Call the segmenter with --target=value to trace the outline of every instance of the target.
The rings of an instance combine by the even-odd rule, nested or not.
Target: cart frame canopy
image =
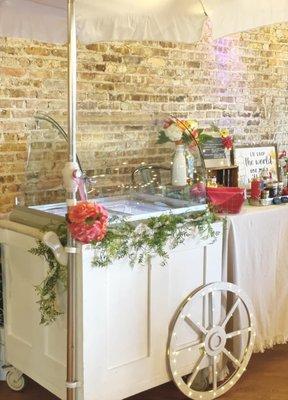
[[[200,39],[204,22],[207,18],[211,19],[213,36],[215,38],[265,25],[286,21],[288,17],[288,4],[287,0],[163,0],[75,0],[76,12],[77,39],[84,43],[130,40],[138,41],[152,40],[191,43]],[[67,39],[67,0],[0,0],[0,36],[18,37],[27,38],[50,43],[65,43]]]

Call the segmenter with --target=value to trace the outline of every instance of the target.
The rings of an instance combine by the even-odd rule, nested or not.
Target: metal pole
[[[68,244],[67,242],[68,256],[67,299],[67,381],[66,383],[67,393],[66,400],[75,400],[76,396],[77,381],[76,376],[76,254],[72,249],[76,250],[76,243],[68,231]],[[69,147],[69,162],[76,163],[76,95],[77,73],[77,49],[76,30],[75,7],[75,0],[68,0],[68,51],[68,125]],[[76,195],[73,190],[66,193],[68,206],[76,202]]]
[[[76,116],[77,108],[76,110],[77,76],[77,47],[76,28],[75,5],[75,0],[68,0],[68,121],[69,143],[69,161],[76,162]]]
[[[76,328],[76,318],[75,314],[76,309],[75,302],[76,292],[75,294],[76,280],[75,272],[76,270],[76,259],[75,254],[68,253],[68,267],[67,290],[67,380],[66,385],[67,389],[67,393],[66,400],[75,400],[76,396],[77,381],[76,376]],[[76,244],[73,243],[73,239],[68,238],[68,246],[71,247]]]

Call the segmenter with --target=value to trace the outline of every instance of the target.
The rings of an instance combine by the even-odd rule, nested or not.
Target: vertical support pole
[[[76,104],[77,100],[76,95],[77,97],[77,38],[76,27],[75,4],[75,0],[68,0],[68,121],[69,143],[69,161],[73,163],[77,161],[76,158],[76,131],[77,127],[76,118],[77,106]]]
[[[75,299],[76,295],[75,291],[76,285],[76,253],[68,253],[68,257],[67,300],[67,380],[66,384],[67,390],[66,400],[75,400],[76,398],[77,381],[76,376],[76,328],[75,330],[76,322],[76,310]],[[68,238],[68,247],[73,246],[73,239]]]
[[[67,245],[68,253],[68,266],[67,289],[67,378],[66,387],[67,389],[66,400],[76,400],[76,394],[77,383],[76,374],[76,256],[75,249],[76,243],[68,231],[68,241]],[[67,6],[68,16],[67,25],[68,29],[68,114],[69,151],[69,163],[76,163],[76,97],[77,75],[77,46],[76,29],[75,6],[75,0],[68,0]],[[72,188],[66,191],[67,207],[76,204],[76,194]]]

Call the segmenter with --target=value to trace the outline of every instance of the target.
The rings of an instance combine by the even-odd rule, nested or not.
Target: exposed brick
[[[47,48],[38,46],[32,47],[32,46],[24,49],[24,50],[28,55],[43,56],[48,56],[51,52],[51,50]]]
[[[102,59],[103,57],[103,62],[115,62],[119,63],[122,62],[122,57],[111,54],[103,54]]]
[[[155,144],[161,121],[170,114],[197,119],[202,127],[214,122],[222,126],[228,126],[239,143],[269,141],[275,131],[280,148],[288,147],[288,96],[287,92],[288,74],[288,24],[279,24],[212,41],[207,30],[202,41],[196,44],[183,44],[155,42],[134,43],[99,43],[78,47],[78,91],[77,95],[78,119],[78,153],[84,167],[97,176],[97,191],[102,195],[120,192],[131,184],[131,171],[142,162],[169,165],[173,149],[171,145],[160,146]],[[35,112],[40,111],[50,114],[67,130],[67,51],[65,46],[48,45],[12,39],[0,39],[0,212],[9,210],[13,205],[15,197],[25,191],[27,199],[41,203],[63,199],[63,190],[56,189],[61,181],[61,171],[67,155],[67,145],[47,123],[40,122],[37,129],[34,117]],[[25,169],[29,147],[31,151],[29,168]]]
[[[0,75],[8,76],[19,77],[24,76],[26,72],[25,69],[16,68],[6,67],[0,67]]]

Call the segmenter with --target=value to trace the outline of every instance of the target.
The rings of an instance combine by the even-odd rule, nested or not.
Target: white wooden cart
[[[67,400],[74,400],[78,381],[82,383],[76,392],[79,400],[119,399],[166,381],[168,376],[165,366],[165,351],[169,325],[170,325],[169,358],[171,372],[177,385],[189,397],[206,399],[218,396],[232,386],[242,374],[252,349],[253,316],[249,313],[249,302],[241,292],[233,286],[222,283],[222,240],[220,235],[214,244],[195,242],[187,243],[171,253],[168,268],[157,268],[160,261],[153,257],[147,267],[130,269],[125,262],[103,270],[89,269],[92,253],[88,246],[82,246],[76,256],[69,253],[68,310],[68,327]],[[67,205],[75,204],[75,194],[71,181],[73,169],[77,169],[76,158],[76,25],[75,2],[78,6],[77,21],[81,39],[85,42],[108,40],[162,40],[191,42],[200,39],[202,26],[208,14],[216,26],[218,36],[257,26],[283,20],[283,2],[264,1],[261,10],[247,1],[219,3],[212,0],[199,0],[167,2],[163,0],[140,2],[125,0],[119,5],[119,1],[69,0],[0,0],[0,32],[1,36],[25,37],[52,42],[65,41],[67,16],[65,10],[68,2],[69,75],[68,121],[70,151],[66,171]],[[6,338],[7,360],[22,372],[8,371],[8,383],[17,390],[23,386],[22,371],[33,378],[61,398],[65,397],[65,317],[49,328],[40,327],[33,285],[38,283],[45,274],[45,264],[27,252],[40,233],[18,224],[1,227],[0,234],[4,249],[4,262],[6,285]],[[235,327],[242,318],[235,318],[235,325],[229,333],[225,332],[226,323],[240,306],[247,315],[243,330]],[[241,337],[247,335],[245,346],[241,339],[236,347],[241,350],[237,358],[224,349],[228,340]],[[212,370],[201,377],[207,383],[203,391],[195,389],[194,381],[205,364]],[[77,363],[74,358],[75,307],[74,288],[77,298]],[[223,353],[233,363],[234,371],[224,371]],[[169,323],[177,306],[187,296],[173,323]],[[244,15],[243,23],[231,18],[231,14]],[[232,307],[226,318],[221,318],[231,301]],[[187,363],[190,353],[196,354],[194,361],[189,358],[189,373]],[[226,375],[231,376],[225,385],[217,385],[224,381]],[[220,282],[206,287],[201,286],[215,281]],[[70,248],[76,244],[70,240]],[[73,287],[77,275],[77,287]],[[218,295],[222,291],[230,295]],[[215,228],[222,230],[221,224]]]
[[[193,399],[207,399],[214,398],[228,390],[241,376],[251,355],[253,339],[253,318],[248,317],[241,327],[226,329],[226,323],[238,306],[250,307],[248,299],[236,288],[236,300],[226,313],[227,291],[235,292],[235,286],[222,282],[223,258],[223,223],[218,221],[213,228],[220,233],[215,241],[204,241],[197,237],[169,252],[170,258],[166,267],[161,267],[159,257],[151,257],[147,265],[131,268],[127,260],[115,262],[106,269],[92,268],[93,251],[89,245],[79,246],[76,259],[77,291],[77,375],[81,384],[77,392],[77,400],[119,400],[166,382],[173,377],[180,390]],[[66,346],[66,315],[61,316],[53,325],[46,327],[39,325],[39,313],[34,286],[44,278],[47,268],[44,260],[28,252],[35,244],[35,237],[39,238],[43,233],[25,225],[9,221],[2,221],[0,231],[3,254],[6,314],[5,319],[5,341],[7,362],[15,368],[9,370],[7,378],[9,386],[20,391],[24,385],[24,373],[60,398],[65,400]],[[232,346],[227,346],[229,338],[245,336],[245,342],[241,354],[227,353],[225,362],[222,353],[230,351]],[[224,371],[228,360],[234,365],[233,371]],[[65,310],[65,293],[59,296]],[[222,303],[219,295],[222,291]],[[176,313],[181,302],[181,309]]]

